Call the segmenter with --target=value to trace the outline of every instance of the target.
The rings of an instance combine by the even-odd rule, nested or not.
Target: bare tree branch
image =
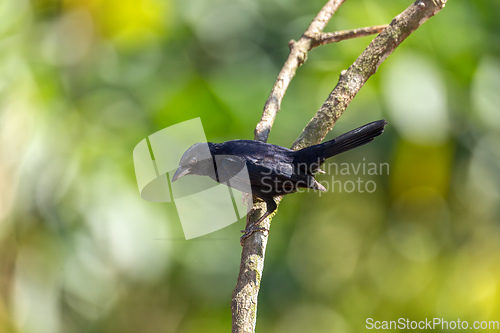
[[[314,117],[309,122],[291,148],[297,150],[321,142],[332,128],[336,121],[343,113],[353,98],[370,77],[374,74],[385,59],[416,29],[445,6],[447,0],[418,0],[393,19],[389,26],[378,35],[347,70],[342,71],[338,83]]]
[[[306,60],[307,52],[312,49],[313,42],[314,40],[312,36],[317,36],[321,35],[323,30],[335,12],[345,0],[329,0],[316,16],[311,23],[306,31],[298,41],[293,40],[289,42],[290,51],[289,55],[278,76],[268,99],[265,104],[263,113],[260,122],[258,123],[254,132],[254,139],[263,142],[267,142],[268,137],[276,116],[280,109],[282,100],[291,80],[295,75],[297,68],[303,64]]]
[[[338,83],[316,114],[309,122],[291,148],[298,149],[321,142],[370,76],[374,74],[380,65],[395,49],[407,37],[422,24],[445,6],[447,0],[418,0],[397,16],[392,21],[370,44],[365,50],[347,70],[342,71]],[[334,40],[336,34],[342,35],[342,32],[329,34],[322,31],[334,13],[344,0],[330,0],[320,11],[299,41],[290,41],[290,54],[278,76],[269,98],[266,103],[262,117],[255,130],[255,140],[266,141],[280,107],[284,95],[291,80],[294,76],[298,67],[306,60],[307,52],[316,46],[328,43]],[[238,279],[231,301],[233,333],[254,332],[256,323],[257,305],[257,300],[264,264],[265,251],[268,237],[262,232],[256,232],[244,241]],[[265,203],[259,201],[254,203],[252,210],[247,217],[247,227],[256,221],[264,213],[266,208]],[[269,229],[272,215],[258,226]],[[357,30],[370,29],[377,29],[374,27]],[[277,202],[282,198],[276,198]]]

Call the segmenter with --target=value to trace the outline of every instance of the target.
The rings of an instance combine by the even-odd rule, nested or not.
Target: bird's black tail
[[[315,158],[321,164],[328,158],[350,150],[370,142],[376,137],[382,134],[387,123],[385,120],[379,120],[367,124],[339,136],[339,137],[323,143],[305,148],[297,152],[308,159]]]

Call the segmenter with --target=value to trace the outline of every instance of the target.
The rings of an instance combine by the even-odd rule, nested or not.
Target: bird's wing
[[[266,177],[271,181],[275,179],[279,182],[283,182],[287,180],[294,180],[294,171],[292,165],[283,161],[279,162],[271,159],[262,159],[250,161],[247,162],[245,158],[233,155],[226,155],[217,162],[217,172],[221,181],[239,182],[252,185],[253,186],[261,186]],[[246,170],[243,169],[246,165]]]
[[[292,179],[294,175],[294,169],[292,164],[285,160],[280,160],[274,157],[269,157],[271,158],[266,158],[259,160],[254,163],[253,171],[259,173],[261,176],[272,175],[285,179]]]
[[[256,175],[256,185],[267,186],[272,183],[274,188],[282,188],[286,189],[298,187],[306,187],[309,182],[306,175],[297,173],[293,164],[288,158],[284,159],[269,158],[271,159],[265,159],[258,161],[251,167],[249,167],[250,176]]]
[[[254,158],[250,159],[242,156],[230,155],[216,157],[217,171],[219,182],[245,193],[250,193],[264,199],[272,196],[294,192],[298,188],[310,188],[318,190],[324,190],[324,187],[317,183],[312,176],[301,173],[299,174],[295,172],[293,164],[288,161],[290,159],[283,157],[271,156],[267,158]]]

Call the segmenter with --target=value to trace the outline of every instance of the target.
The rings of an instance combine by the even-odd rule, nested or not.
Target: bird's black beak
[[[179,166],[179,167],[174,174],[171,180],[171,182],[173,182],[182,177],[190,173],[190,168],[188,167]]]

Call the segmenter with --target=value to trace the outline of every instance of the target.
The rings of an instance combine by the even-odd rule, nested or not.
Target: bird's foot
[[[242,237],[241,235],[240,242],[241,246],[243,246],[243,243],[245,239],[251,236],[254,232],[261,231],[265,233],[269,234],[269,229],[261,227],[257,227],[254,225],[253,225],[248,228],[244,230],[240,231],[245,234]]]

